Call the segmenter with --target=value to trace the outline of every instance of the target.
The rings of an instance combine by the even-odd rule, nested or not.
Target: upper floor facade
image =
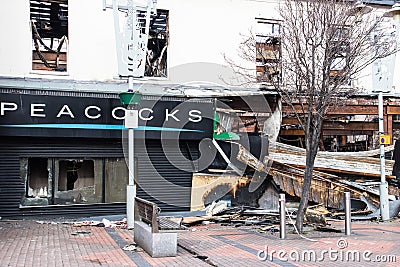
[[[117,15],[119,22],[115,23],[116,15],[112,8],[112,0],[16,0],[3,2],[0,12],[0,27],[2,33],[0,51],[1,64],[0,69],[1,84],[5,85],[17,81],[32,81],[36,79],[58,81],[58,89],[75,90],[68,83],[80,84],[84,83],[107,84],[103,86],[81,87],[85,90],[120,91],[122,86],[116,86],[127,82],[120,79],[118,64],[118,46],[121,42],[115,31],[117,23],[121,30],[126,27],[128,10],[121,8]],[[150,18],[148,49],[144,76],[135,78],[135,83],[142,85],[147,84],[156,88],[174,84],[208,83],[212,87],[228,86],[235,74],[228,66],[226,58],[236,61],[255,72],[266,72],[265,66],[259,63],[254,54],[254,62],[244,61],[240,56],[239,49],[245,36],[251,34],[274,34],[274,25],[281,23],[276,9],[280,0],[205,0],[201,1],[191,0],[158,0],[156,6],[157,11]],[[372,65],[365,69],[360,77],[351,81],[351,85],[361,88],[367,93],[372,91]],[[391,1],[367,1],[378,14],[389,10],[394,3]],[[400,93],[400,76],[393,81],[394,93]],[[116,5],[124,6],[129,0],[119,0]],[[396,60],[395,74],[400,63],[399,55]],[[147,0],[139,0],[134,3],[147,4]],[[141,24],[145,20],[142,15]]]

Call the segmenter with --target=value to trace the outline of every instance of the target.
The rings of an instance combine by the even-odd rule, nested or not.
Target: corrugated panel
[[[25,138],[21,137],[17,138],[12,138],[2,137],[0,142],[1,146],[2,155],[5,153],[21,157],[29,156],[30,157],[66,157],[70,156],[77,157],[102,157],[106,155],[110,157],[123,157],[120,140],[104,140],[88,139],[86,140],[82,138],[78,139],[70,138],[56,139],[58,138]]]
[[[82,215],[87,216],[107,214],[122,214],[126,212],[125,203],[117,204],[76,205],[66,206],[51,206],[45,207],[19,208],[21,198],[24,192],[24,184],[21,178],[20,169],[20,157],[123,157],[120,140],[68,139],[70,140],[62,139],[27,138],[15,137],[2,137],[0,140],[0,217],[17,217],[27,215],[42,215],[75,216]]]
[[[394,5],[396,1],[390,0],[365,0],[362,2],[366,4],[370,4],[385,5],[390,6]]]
[[[0,216],[4,217],[11,214],[15,214],[18,210],[19,204],[21,200],[22,195],[24,191],[24,185],[20,177],[20,167],[19,158],[14,152],[12,153],[8,150],[4,150],[3,143],[0,146]]]
[[[177,149],[176,144],[163,144],[158,140],[147,140],[145,144],[136,144],[136,154],[138,158],[138,196],[157,203],[162,211],[186,211],[190,209],[192,176],[193,166],[190,160],[189,150],[196,158],[198,154],[197,144],[191,143],[187,144],[180,142],[180,149]],[[170,151],[166,153],[163,151]]]
[[[107,99],[119,99],[119,95],[116,93],[107,93],[99,92],[100,90],[96,92],[77,91],[76,87],[81,86],[81,84],[75,81],[75,82],[68,81],[64,84],[71,86],[70,91],[50,90],[55,83],[57,88],[62,86],[58,83],[62,83],[64,81],[54,80],[28,79],[21,80],[17,78],[13,78],[12,81],[19,82],[26,84],[32,83],[31,86],[26,87],[40,87],[35,89],[21,89],[21,85],[16,86],[4,87],[0,87],[0,93],[26,94],[33,95],[55,96],[72,97],[104,98]],[[194,103],[209,103],[215,101],[211,98],[191,98],[175,96],[167,96],[147,95],[143,95],[141,100],[158,101],[179,101],[184,102],[189,100]],[[90,85],[92,89],[97,86],[101,86],[110,87],[110,84],[98,82],[99,83],[91,83]],[[50,88],[48,89],[38,89],[40,88]],[[82,86],[87,84],[83,83]]]
[[[26,208],[20,209],[19,214],[12,217],[16,218],[20,218],[28,216],[37,216],[44,215],[47,217],[51,216],[52,217],[74,218],[79,217],[86,217],[106,215],[114,215],[125,214],[126,210],[126,203],[117,203],[105,204],[99,203],[101,204],[81,204],[57,206],[50,206],[38,208]]]
[[[19,207],[24,188],[24,184],[21,178],[20,169],[20,157],[123,157],[120,140],[73,139],[69,140],[61,139],[8,137],[0,139],[0,217],[6,217],[35,216],[39,215],[54,216],[88,216],[108,214],[125,214],[126,204],[111,204],[73,205],[24,208]],[[186,211],[190,209],[192,173],[195,168],[191,161],[199,157],[198,142],[180,142],[180,150],[176,149],[176,144],[169,144],[162,146],[160,140],[147,140],[145,144],[137,144],[136,151],[138,158],[138,172],[139,181],[138,196],[157,202],[163,211]],[[167,158],[163,149],[170,151]]]

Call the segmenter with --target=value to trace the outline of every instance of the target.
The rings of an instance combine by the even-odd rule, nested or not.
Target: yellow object
[[[392,143],[390,141],[390,138],[391,140],[390,135],[386,135],[382,134],[379,136],[379,143],[382,144],[388,144]]]

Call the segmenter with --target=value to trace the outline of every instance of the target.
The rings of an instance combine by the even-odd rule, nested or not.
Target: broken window
[[[145,76],[150,77],[167,77],[167,59],[168,37],[168,10],[157,10],[157,14],[151,16],[151,22],[150,20],[148,43],[147,47],[148,49],[146,59]],[[145,13],[143,12],[142,16],[145,17]]]
[[[30,178],[27,185],[27,196],[30,197],[47,197],[48,180],[47,159],[43,158],[34,158],[29,160],[29,174]]]
[[[55,166],[55,187],[56,189],[54,199],[55,204],[87,203],[97,203],[102,201],[101,191],[102,175],[101,160],[75,159],[70,159],[68,160],[57,160]],[[96,185],[101,185],[96,189]]]
[[[32,70],[39,70],[65,72],[67,71],[68,20],[68,0],[40,0],[38,1],[30,0],[30,15],[32,34]]]
[[[32,158],[28,159],[24,158],[25,159],[21,159],[21,176],[24,177],[25,183],[25,192],[21,203],[22,205],[37,206],[45,206],[49,204],[48,197],[50,187],[49,184],[48,158]]]
[[[340,82],[348,80],[348,58],[350,46],[349,27],[344,25],[334,25],[333,28],[333,37],[331,42],[328,47],[328,53],[332,54],[331,60],[330,73],[329,71],[331,81],[335,82],[336,81],[340,81]]]
[[[126,164],[124,158],[87,159],[81,158],[66,159],[46,158],[21,158],[21,176],[25,184],[25,192],[21,201],[21,206],[42,206],[60,204],[110,203],[115,202],[126,202],[126,186],[128,182],[128,169]]]
[[[263,82],[270,83],[273,81],[280,80],[281,72],[281,26],[280,22],[272,20],[261,19],[257,19],[256,36],[255,35],[256,41],[256,76],[258,82]]]

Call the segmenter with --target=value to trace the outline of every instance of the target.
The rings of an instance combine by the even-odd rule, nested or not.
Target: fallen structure
[[[231,150],[227,164],[228,168],[219,175],[197,175],[193,186],[198,192],[192,195],[192,205],[197,198],[197,209],[203,209],[173,216],[181,223],[188,226],[199,224],[218,223],[222,225],[238,227],[250,226],[258,232],[272,234],[279,232],[280,216],[278,207],[266,208],[259,205],[238,205],[237,195],[249,188],[254,179],[258,179],[257,173],[263,173],[267,175],[267,179],[254,182],[261,187],[262,196],[256,191],[247,197],[258,199],[259,203],[261,199],[268,195],[268,202],[278,203],[278,193],[283,191],[288,196],[292,196],[299,199],[302,193],[302,185],[304,177],[305,161],[306,154],[304,149],[279,143],[269,145],[268,155],[257,157],[236,141],[225,141],[236,148]],[[380,196],[379,190],[380,170],[379,159],[373,157],[380,154],[379,150],[358,152],[319,152],[316,159],[316,168],[313,172],[310,194],[310,202],[317,203],[308,207],[305,214],[305,223],[314,230],[341,234],[343,230],[330,226],[330,220],[344,219],[345,192],[350,192],[352,203],[351,219],[364,220],[378,219],[380,214],[379,208]],[[399,187],[393,182],[389,187],[389,197],[390,217],[397,217],[400,211]],[[293,224],[297,214],[298,203],[288,201],[286,205],[286,224]],[[391,171],[395,162],[391,160],[386,160],[386,176],[389,181],[395,179]],[[252,178],[239,175],[238,170],[244,168],[238,162],[253,170]],[[223,196],[227,191],[236,202],[232,203]],[[387,146],[384,151],[391,152],[394,146]],[[213,196],[216,201],[208,202],[209,196]],[[275,189],[265,185],[275,185]],[[225,144],[220,143],[221,151]],[[231,155],[235,155],[234,160]]]
[[[380,170],[379,159],[371,157],[380,153],[378,149],[374,151],[354,152],[319,152],[315,161],[315,167],[310,193],[310,200],[314,202],[323,204],[331,208],[342,209],[344,204],[344,191],[350,191],[352,198],[359,199],[364,196],[366,200],[375,206],[379,207],[379,190],[376,189],[379,185]],[[270,173],[275,183],[279,185],[281,189],[290,195],[300,197],[305,165],[305,150],[291,146],[278,143],[271,149],[269,157],[274,163],[273,168],[271,168]],[[387,179],[392,179],[391,171],[394,164],[394,160],[386,160],[386,175]],[[394,186],[390,186],[390,199],[394,200],[399,197],[399,190]],[[388,152],[393,150],[393,146],[385,148]]]
[[[374,158],[372,157],[379,154],[378,148],[377,150],[357,152],[318,152],[313,169],[324,171],[338,173],[348,173],[346,174],[374,177],[380,177],[380,162],[379,158]],[[281,143],[277,143],[271,146],[269,155],[275,162],[297,166],[301,168],[305,168],[306,156],[305,149],[298,148],[293,146],[287,145]],[[385,167],[385,173],[388,178],[393,178],[392,173],[394,162],[393,160],[386,160]],[[385,151],[390,153],[395,147],[393,146],[386,147]]]
[[[379,183],[380,171],[379,158],[372,157],[380,154],[378,149],[373,151],[351,152],[319,152],[316,158],[310,193],[310,201],[324,205],[329,208],[344,209],[344,192],[347,191],[351,193],[351,197],[355,199],[359,199],[379,208]],[[270,146],[269,156],[268,161],[274,162],[268,170],[273,180],[280,188],[284,192],[292,196],[300,197],[302,192],[302,184],[305,166],[305,150],[300,148],[279,143]],[[398,185],[389,185],[389,200],[395,200],[400,197]],[[386,160],[386,176],[389,181],[396,177],[392,173],[394,162],[393,160]],[[384,151],[389,152],[393,150],[395,146],[387,146]]]

